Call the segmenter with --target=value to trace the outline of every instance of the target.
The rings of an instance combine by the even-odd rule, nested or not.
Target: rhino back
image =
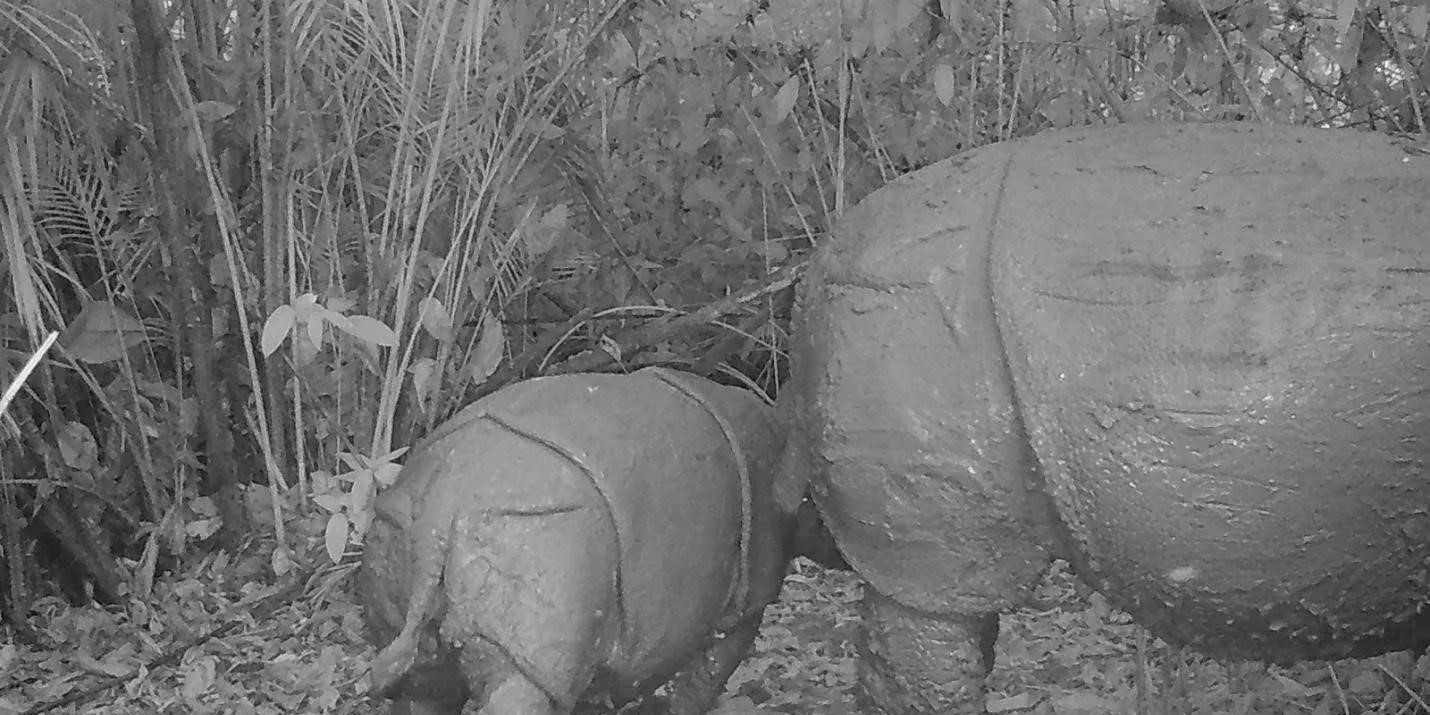
[[[1015,605],[1052,553],[1071,557],[1115,598],[1166,635],[1216,651],[1276,657],[1375,649],[1425,636],[1412,614],[1425,600],[1430,541],[1426,473],[1430,216],[1427,158],[1407,156],[1381,137],[1281,127],[1132,127],[1055,133],[969,152],[897,180],[854,207],[816,259],[802,287],[793,350],[792,410],[808,420],[793,449],[812,476],[811,490],[846,559],[881,593],[930,613],[988,612]]]
[[[730,442],[703,406],[646,370],[631,376],[587,374],[534,379],[511,386],[474,404],[482,423],[495,425],[526,443],[521,449],[490,452],[483,460],[484,483],[517,483],[545,464],[567,484],[579,483],[598,498],[611,529],[584,537],[609,535],[618,562],[604,565],[618,577],[618,604],[591,603],[618,622],[605,670],[612,681],[631,681],[666,674],[699,646],[709,629],[723,618],[742,576],[741,541],[746,508]],[[761,423],[735,413],[729,423],[740,427],[733,438],[754,456],[748,475],[766,481],[770,471],[764,468]],[[763,415],[753,396],[737,397],[718,392],[711,405],[720,410],[755,410],[753,416]],[[511,503],[510,496],[498,497],[485,485],[480,499]]]
[[[414,665],[403,673],[395,695],[402,706],[430,705],[455,712],[468,694],[462,669],[480,666],[497,673],[508,657],[558,701],[571,702],[579,694],[571,684],[589,681],[600,661],[599,647],[610,643],[603,613],[614,612],[615,541],[606,507],[595,489],[577,468],[534,441],[478,414],[461,422],[460,429],[440,429],[413,449],[396,484],[379,497],[373,529],[368,536],[357,588],[375,641],[385,645],[377,660],[386,664],[398,630],[421,601],[419,592],[433,587],[437,598],[428,610],[415,614],[420,620]],[[459,666],[458,647],[471,649]]]
[[[1331,656],[1411,645],[1430,637],[1423,609],[1430,580],[1430,228],[1430,158],[1409,158],[1383,136],[1284,127],[1192,126],[1063,133],[1019,144],[1005,180],[990,265],[999,326],[1030,440],[1085,571],[1154,630],[1213,652],[1289,658],[1311,654]]]

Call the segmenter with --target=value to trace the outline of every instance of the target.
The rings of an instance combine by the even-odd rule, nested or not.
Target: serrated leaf
[[[773,102],[772,120],[776,123],[781,123],[789,116],[799,96],[800,80],[798,76],[791,76],[780,88],[776,93]]]
[[[296,313],[292,306],[286,304],[278,307],[268,316],[262,329],[260,345],[262,353],[265,357],[271,356],[293,329]]]
[[[343,328],[346,332],[363,341],[384,347],[392,347],[396,345],[396,334],[392,329],[379,319],[366,315],[359,314],[347,316],[347,323]]]
[[[492,375],[500,364],[505,350],[505,338],[502,324],[488,311],[484,311],[481,326],[482,333],[474,352],[469,368],[473,379],[480,383]]]
[[[425,297],[419,305],[419,319],[424,329],[435,338],[443,342],[449,342],[453,339],[452,320],[443,303],[435,297]]]
[[[331,515],[328,520],[325,532],[325,548],[332,562],[336,564],[340,562],[345,549],[349,527],[348,517],[343,513],[339,512]]]

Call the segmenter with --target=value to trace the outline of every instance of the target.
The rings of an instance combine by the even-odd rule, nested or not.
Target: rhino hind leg
[[[670,684],[668,706],[670,715],[703,715],[711,710],[729,678],[751,649],[758,634],[762,609],[746,616],[720,637],[713,638],[705,649],[677,674]]]
[[[388,715],[454,715],[460,711],[463,703],[468,699],[466,684],[457,666],[457,660],[455,656],[428,663],[420,662],[399,681],[388,694],[393,699]]]
[[[994,613],[960,616],[924,613],[907,607],[867,588],[863,606],[865,627],[861,653],[859,678],[867,696],[891,713],[981,713],[985,711],[984,678],[993,665],[995,643],[998,631],[998,615]]]
[[[462,669],[468,679],[468,687],[476,696],[468,700],[462,710],[462,715],[558,715],[563,710],[553,703],[551,695],[519,669],[506,653],[489,643],[480,643],[464,649],[462,657]]]
[[[454,548],[444,582],[448,606],[441,625],[441,638],[459,651],[460,669],[471,696],[463,710],[464,715],[540,715],[569,712],[590,685],[620,633],[624,613],[618,598],[616,540],[602,509],[585,507],[537,513],[490,513],[459,518]]]

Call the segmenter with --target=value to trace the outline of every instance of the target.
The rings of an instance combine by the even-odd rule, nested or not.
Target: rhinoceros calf
[[[805,279],[794,345],[794,410],[808,419],[790,441],[813,474],[812,494],[847,560],[866,580],[863,682],[877,704],[889,712],[983,712],[982,682],[996,635],[997,613],[1018,606],[1052,555],[1067,557],[1083,576],[1159,635],[1218,655],[1282,660],[1367,654],[1430,643],[1430,157],[1403,150],[1384,136],[1304,127],[1148,126],[1055,132],[966,153],[896,181],[854,208]]]
[[[647,693],[674,675],[669,706],[676,713],[705,713],[754,639],[764,606],[777,596],[786,563],[771,483],[783,445],[783,431],[770,408],[750,393],[665,369],[646,369],[628,376],[586,374],[539,378],[507,387],[465,408],[415,447],[395,485],[380,495],[357,586],[370,629],[382,648],[371,666],[375,690],[394,696],[393,713],[477,713],[511,715],[570,712],[584,696],[608,695],[619,702]]]

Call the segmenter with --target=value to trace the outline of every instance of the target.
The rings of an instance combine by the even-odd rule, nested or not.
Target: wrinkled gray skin
[[[802,489],[775,493],[774,479],[785,443],[776,413],[752,394],[682,373],[651,368],[628,376],[588,374],[541,378],[510,386],[468,406],[413,449],[396,484],[379,496],[356,589],[379,652],[372,665],[374,690],[394,698],[393,714],[529,715],[572,712],[583,698],[621,703],[638,698],[672,677],[668,711],[686,715],[706,712],[756,636],[762,609],[777,596],[787,561],[783,542],[793,529]]]
[[[1050,133],[961,155],[896,181],[855,208],[813,266],[803,288],[794,355],[795,458],[812,474],[812,494],[848,562],[867,580],[862,678],[869,695],[888,713],[980,712],[999,613],[1019,606],[1052,556],[1069,558],[1082,576],[1159,635],[1213,654],[1284,661],[1369,654],[1430,643],[1430,474],[1430,157],[1404,152],[1385,137],[1342,131],[1237,125],[1125,127]]]

